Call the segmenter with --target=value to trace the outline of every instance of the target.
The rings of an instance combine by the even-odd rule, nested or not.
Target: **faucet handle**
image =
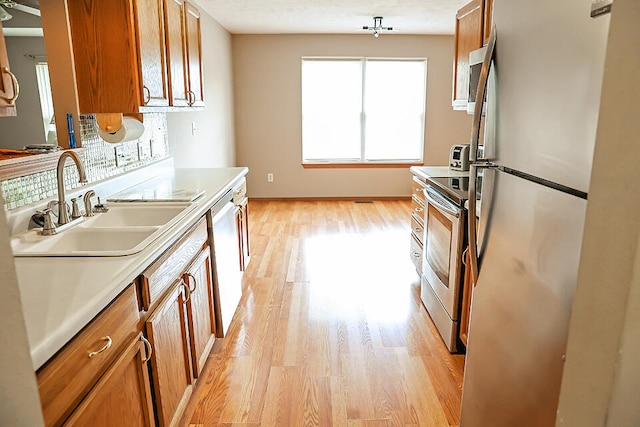
[[[104,204],[101,203],[100,197],[98,197],[98,203],[94,206],[93,211],[99,213],[104,213],[108,212],[109,208]]]
[[[93,210],[91,202],[91,197],[95,196],[95,191],[93,190],[88,190],[83,197],[84,204],[85,208],[85,217],[90,217],[94,216]]]
[[[42,236],[48,236],[53,235],[57,233],[55,226],[51,217],[51,209],[47,207],[41,211],[36,211],[36,214],[43,215],[44,223],[42,231]]]
[[[79,196],[75,198],[71,198],[72,206],[71,219],[73,220],[81,217],[82,216],[79,209],[78,202],[81,196]]]

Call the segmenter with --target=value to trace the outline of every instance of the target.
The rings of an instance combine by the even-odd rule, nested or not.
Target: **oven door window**
[[[431,269],[441,281],[444,286],[448,288],[450,282],[449,278],[453,230],[453,226],[452,222],[429,203],[428,207],[427,224],[426,228],[427,232],[425,250],[425,258]]]

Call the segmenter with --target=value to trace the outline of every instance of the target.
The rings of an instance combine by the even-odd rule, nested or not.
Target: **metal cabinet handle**
[[[415,252],[413,253],[414,257],[418,258],[422,256],[420,255],[422,254]]]
[[[194,293],[196,291],[197,287],[197,281],[195,277],[190,273],[185,273],[185,276],[192,280],[193,282],[193,288],[192,290],[189,286],[189,290],[190,294]],[[191,280],[188,281],[191,282]]]
[[[150,102],[151,98],[150,90],[147,86],[143,86],[143,103],[146,105]]]
[[[194,92],[190,90],[188,90],[187,93],[187,101],[190,106],[194,104],[195,103],[195,99],[196,97]]]
[[[112,340],[110,336],[107,336],[100,338],[106,342],[101,348],[96,351],[87,352],[90,359],[97,355],[105,351],[110,348],[112,344]]]
[[[462,254],[462,262],[465,267],[469,266],[468,265],[466,261],[467,255],[467,254],[469,247],[466,247]]]
[[[14,104],[18,97],[20,93],[20,89],[18,81],[15,75],[10,71],[8,67],[3,67],[1,71],[4,73],[8,74],[11,78],[13,89],[13,96],[10,98],[4,97],[0,97],[0,99],[2,99],[8,103],[10,105],[14,105]]]
[[[183,302],[183,303],[187,303],[190,300],[191,292],[188,286],[182,278],[181,281],[180,286],[184,287],[186,296],[184,301]]]
[[[423,212],[424,210],[423,208],[417,207],[413,210],[415,210],[415,212]]]
[[[149,361],[153,352],[153,349],[151,344],[145,337],[141,335],[140,338],[140,339],[145,345],[147,352],[147,357],[141,362],[145,363]]]

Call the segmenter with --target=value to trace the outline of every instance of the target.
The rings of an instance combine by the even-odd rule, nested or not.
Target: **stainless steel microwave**
[[[470,52],[469,57],[469,65],[470,69],[469,80],[469,88],[467,108],[467,114],[473,114],[474,112],[478,86],[483,62],[486,51],[486,46]],[[483,114],[484,112],[484,106],[483,104]]]

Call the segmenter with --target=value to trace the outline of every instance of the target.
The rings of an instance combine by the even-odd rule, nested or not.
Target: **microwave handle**
[[[469,154],[470,166],[469,201],[468,214],[469,256],[472,282],[477,284],[479,272],[478,263],[478,254],[476,225],[477,221],[476,212],[477,192],[476,185],[478,172],[480,168],[490,167],[491,163],[483,159],[478,159],[477,154],[480,130],[482,116],[483,102],[476,102],[475,104],[470,145],[470,152]],[[491,32],[482,66],[477,92],[476,100],[480,100],[484,99],[491,63],[495,53],[496,35],[496,28],[494,24]]]

